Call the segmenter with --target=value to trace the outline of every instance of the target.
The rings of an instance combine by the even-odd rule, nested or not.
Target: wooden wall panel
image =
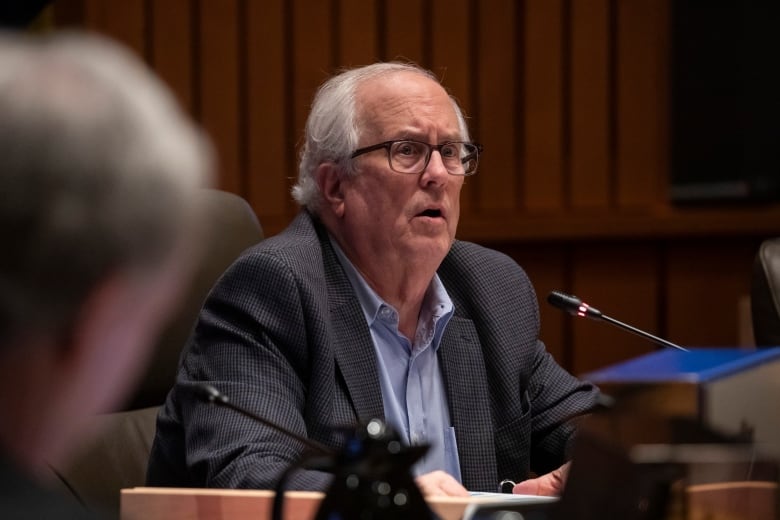
[[[430,69],[441,79],[467,115],[471,114],[473,105],[472,86],[474,60],[471,51],[471,41],[470,36],[473,32],[473,19],[470,8],[469,0],[433,0],[431,9],[434,14],[431,21],[431,52]]]
[[[516,22],[518,3],[513,0],[495,0],[489,5],[479,2],[475,32],[477,51],[475,71],[477,78],[476,134],[486,147],[478,174],[469,185],[469,189],[476,192],[478,204],[477,211],[504,213],[518,209],[518,189],[521,177],[520,171],[523,146],[518,132],[517,113],[520,101],[516,95],[518,76],[515,64],[518,56],[516,47],[519,29]]]
[[[288,72],[287,59],[284,46],[278,44],[289,35],[286,30],[284,0],[264,0],[264,2],[247,2],[246,24],[247,88],[244,107],[247,125],[245,138],[247,143],[246,194],[265,229],[284,225],[280,218],[292,210],[288,173],[295,170],[295,144],[291,137],[292,120],[289,116],[290,93],[287,87]]]
[[[425,9],[426,2],[418,0],[389,0],[384,2],[384,17],[385,21],[384,42],[384,54],[383,58],[389,61],[393,60],[410,61],[424,65],[426,61],[424,34],[427,30],[426,24]]]
[[[700,240],[670,244],[666,260],[668,300],[669,304],[666,310],[667,333],[671,341],[688,346],[734,346],[739,344],[738,330],[739,300],[750,293],[750,276],[753,258],[758,248],[758,241],[743,239],[723,243]]]
[[[577,1],[571,2],[569,51],[570,59],[570,80],[567,92],[569,97],[570,131],[569,141],[568,202],[572,209],[597,209],[606,210],[610,205],[611,182],[610,139],[610,46],[609,0],[593,0],[586,2]]]
[[[337,22],[338,32],[337,36],[338,48],[336,58],[339,65],[345,67],[351,67],[373,63],[379,59],[379,41],[377,0],[341,0],[337,2],[338,8],[337,13],[338,17]]]
[[[539,306],[541,327],[540,336],[549,351],[557,361],[565,366],[570,366],[573,351],[569,348],[571,331],[568,317],[563,313],[549,305],[546,301],[548,294],[554,290],[568,290],[568,273],[569,265],[568,247],[558,244],[543,244],[545,245],[524,246],[520,245],[508,247],[495,246],[510,255],[525,270],[535,289]]]
[[[651,207],[663,199],[668,167],[667,92],[668,86],[668,7],[665,3],[654,0],[617,0],[617,93],[617,173],[616,185],[617,201],[620,206],[631,209]]]
[[[238,193],[245,193],[241,157],[241,137],[240,133],[242,108],[239,104],[241,99],[240,95],[239,46],[245,43],[239,41],[239,17],[238,0],[225,0],[221,2],[198,1],[197,35],[199,63],[199,97],[197,101],[201,122],[213,140],[219,155],[219,187],[225,190]]]
[[[150,49],[149,60],[162,79],[170,86],[178,98],[180,103],[190,111],[194,113],[193,86],[193,14],[190,0],[168,0],[163,2],[151,2],[151,9],[147,16],[151,41],[147,44]]]
[[[145,33],[146,23],[145,0],[129,0],[121,2],[108,2],[104,0],[84,0],[85,26],[95,31],[107,34],[134,50],[142,57],[147,57],[147,52]]]
[[[524,136],[523,207],[530,212],[562,210],[563,206],[563,131],[562,22],[562,0],[529,0],[525,3],[524,24],[525,37],[524,54]]]
[[[322,2],[318,0],[293,1],[291,12],[292,21],[291,56],[292,75],[286,87],[292,92],[293,136],[296,152],[299,148],[311,100],[318,86],[331,74],[334,67],[332,60],[334,39],[331,34],[330,28],[333,21],[332,16],[333,12],[328,2]],[[287,173],[291,176],[295,176],[295,169]]]
[[[571,271],[571,292],[607,315],[641,329],[657,334],[659,301],[658,282],[658,272],[659,260],[656,248],[651,244],[597,244],[576,245],[572,254]],[[571,368],[574,373],[580,374],[654,350],[654,344],[603,322],[598,322],[588,319],[571,317],[573,330],[572,342],[573,356]]]

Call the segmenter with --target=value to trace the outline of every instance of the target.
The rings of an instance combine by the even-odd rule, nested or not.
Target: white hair
[[[358,145],[361,130],[359,126],[356,94],[361,84],[384,75],[406,72],[416,73],[440,83],[432,72],[410,63],[392,62],[382,62],[345,71],[327,80],[317,91],[305,127],[304,143],[300,158],[298,180],[291,193],[297,202],[314,213],[318,212],[321,201],[321,195],[313,173],[321,163],[330,161],[340,164],[346,173],[355,174],[350,157]],[[451,98],[458,120],[462,139],[469,140],[468,130],[463,113],[455,99]]]

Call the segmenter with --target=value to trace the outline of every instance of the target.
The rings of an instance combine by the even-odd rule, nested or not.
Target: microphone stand
[[[616,326],[626,331],[654,342],[659,345],[665,347],[675,349],[686,352],[690,351],[689,350],[659,337],[610,317],[602,314],[600,319]]]
[[[616,326],[626,331],[651,341],[661,346],[687,352],[687,349],[642,330],[605,315],[599,310],[584,302],[575,296],[563,293],[559,291],[552,291],[547,298],[548,303],[574,316],[590,318],[599,321],[604,321]]]

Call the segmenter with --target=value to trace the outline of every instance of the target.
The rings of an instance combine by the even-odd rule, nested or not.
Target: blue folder
[[[764,349],[714,348],[696,348],[687,352],[671,349],[660,350],[586,374],[582,378],[597,383],[650,383],[671,382],[704,383],[734,374],[768,362],[780,359],[780,347]]]

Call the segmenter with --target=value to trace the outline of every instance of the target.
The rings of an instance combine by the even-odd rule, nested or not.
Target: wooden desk
[[[777,518],[778,509],[778,485],[773,482],[730,482],[728,483],[704,484],[690,486],[686,490],[686,496],[688,508],[687,520],[773,520]]]
[[[120,501],[120,520],[247,520],[270,519],[274,495],[273,491],[253,490],[198,489],[175,488],[140,488],[122,489]],[[286,493],[284,513],[285,520],[310,520],[315,517],[324,494],[319,492],[290,491]],[[459,520],[469,504],[477,502],[489,503],[494,500],[488,497],[431,497],[428,502],[433,511],[443,520]]]
[[[208,489],[163,488],[148,488],[141,487],[121,490],[120,520],[270,520],[274,495],[273,491]],[[778,496],[776,483],[760,482],[732,482],[728,483],[689,486],[686,490],[686,520],[772,520],[776,518]],[[314,518],[324,495],[318,492],[291,491],[286,493],[284,520],[310,520]],[[431,497],[428,502],[433,511],[443,520],[460,520],[469,504],[496,502],[492,497]]]

